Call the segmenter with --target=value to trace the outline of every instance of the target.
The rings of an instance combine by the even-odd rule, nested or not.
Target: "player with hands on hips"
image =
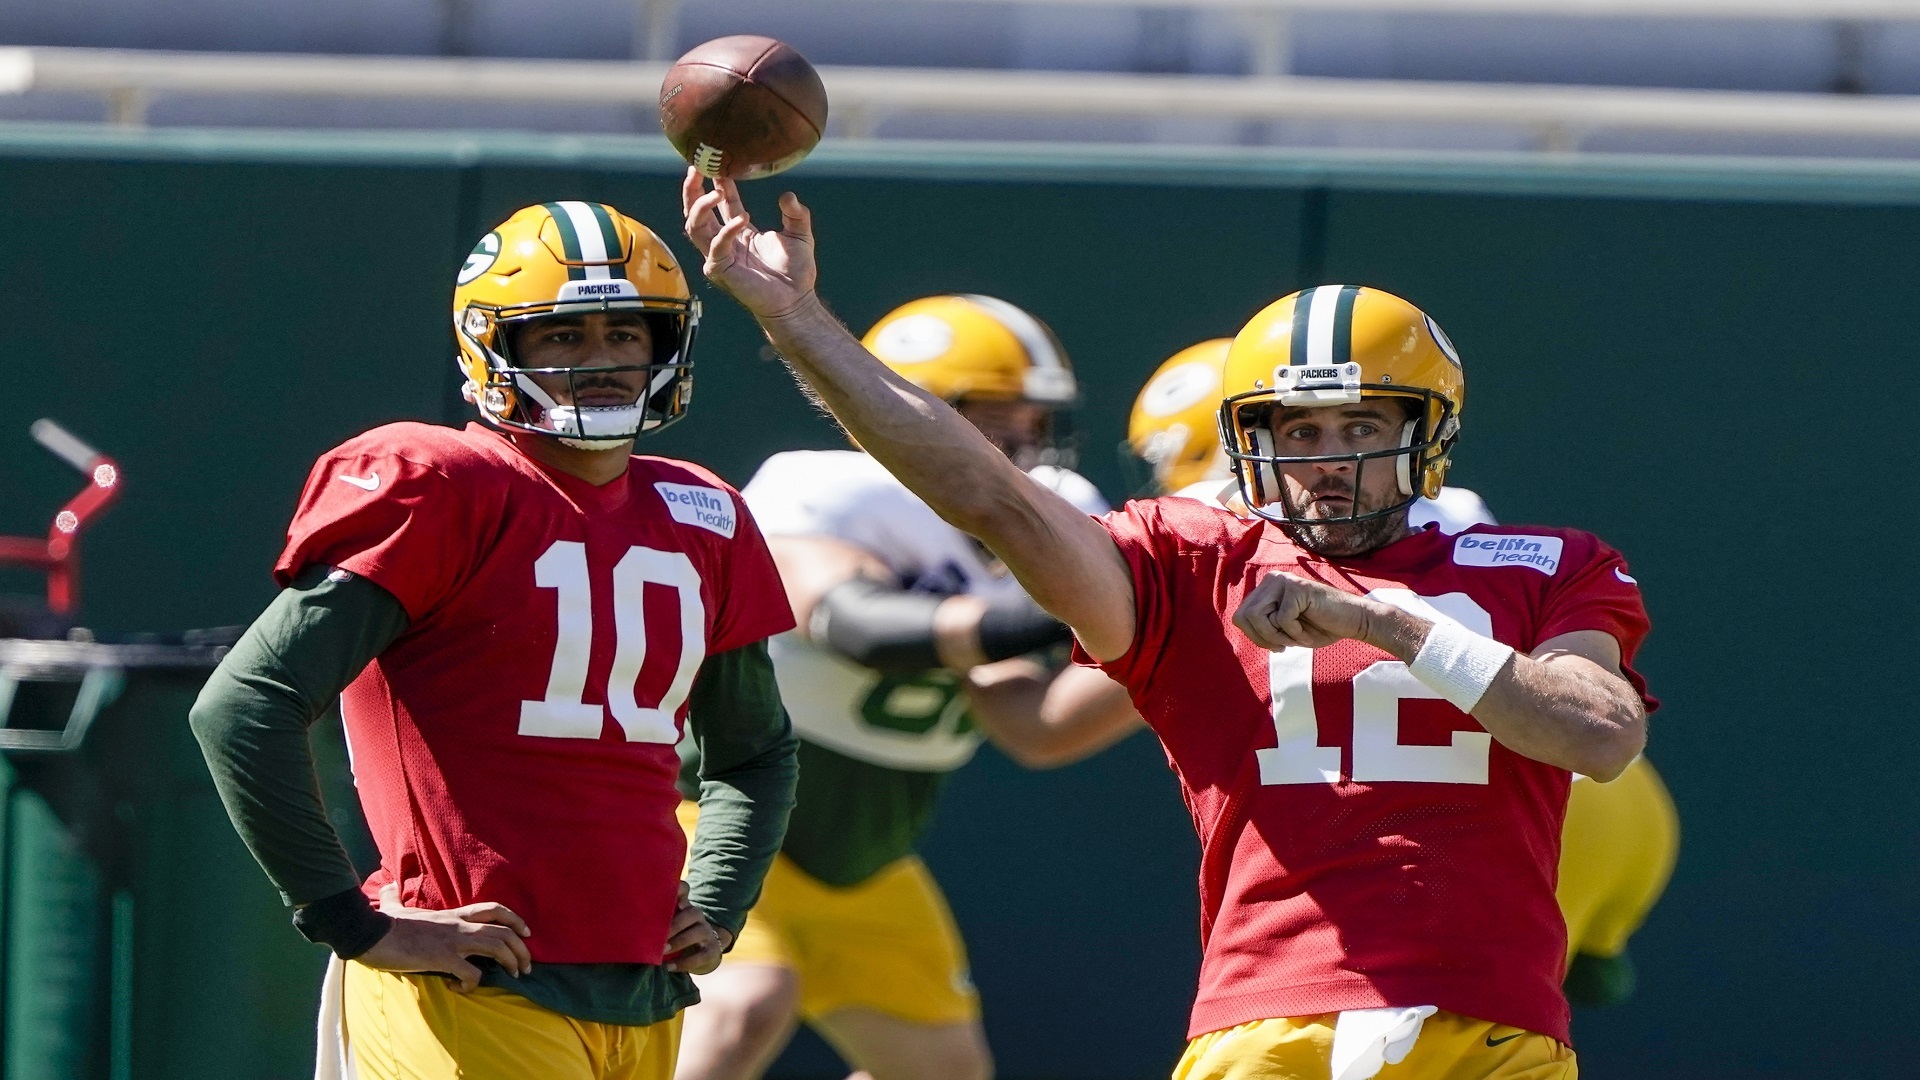
[[[701,981],[702,1003],[688,1012],[678,1080],[732,1080],[760,1075],[801,1021],[816,1029],[855,1068],[877,1077],[970,1080],[992,1072],[964,943],[938,883],[916,853],[948,777],[972,759],[984,738],[1030,768],[1062,764],[1103,747],[1133,730],[1131,705],[1109,679],[1086,669],[1061,670],[1070,633],[1032,601],[989,551],[950,525],[863,451],[779,452],[765,462],[742,491],[778,562],[799,627],[773,640],[771,654],[800,743],[800,786],[784,849],[725,969]],[[1094,486],[1070,470],[1074,450],[1064,428],[1079,391],[1067,353],[1041,319],[1006,301],[977,294],[916,299],[881,317],[864,338],[876,355],[913,384],[949,403],[1007,459],[1089,515],[1108,510]],[[1114,691],[1106,700],[1069,687],[1087,678]]]
[[[704,253],[706,274],[753,313],[775,347],[864,449],[949,522],[984,541],[1041,605],[1075,631],[1078,658],[1122,683],[1169,753],[1201,839],[1202,965],[1180,1080],[1243,1077],[1360,1080],[1375,1076],[1574,1077],[1568,1007],[1560,989],[1567,935],[1552,890],[1571,772],[1612,779],[1642,750],[1652,701],[1630,663],[1649,626],[1640,593],[1620,556],[1591,535],[1563,528],[1476,526],[1453,536],[1409,526],[1409,505],[1439,491],[1460,433],[1467,385],[1460,356],[1432,318],[1397,296],[1356,285],[1323,285],[1276,300],[1240,329],[1225,361],[1218,419],[1248,517],[1174,497],[1138,503],[1096,520],[1028,479],[947,405],[877,362],[816,297],[812,222],[795,196],[782,196],[780,231],[756,231],[730,182],[709,191],[690,173],[683,190],[689,236]]]
[[[215,670],[192,711],[192,724],[234,825],[289,904],[298,930],[333,951],[322,996],[318,1076],[492,1080],[668,1080],[677,1055],[681,1012],[698,998],[690,975],[713,972],[744,919],[783,835],[795,784],[795,745],[765,642],[793,626],[771,554],[738,493],[700,465],[632,453],[635,441],[686,415],[699,307],[668,247],[645,226],[604,204],[563,200],[524,208],[481,239],[457,273],[452,309],[464,395],[479,417],[462,429],[403,422],[374,429],[321,456],[307,480],[274,573],[283,590]],[[345,855],[318,799],[306,728],[339,700],[359,797],[381,858],[365,883]],[[676,818],[677,741],[685,734],[702,749],[696,792],[705,812],[690,846]]]

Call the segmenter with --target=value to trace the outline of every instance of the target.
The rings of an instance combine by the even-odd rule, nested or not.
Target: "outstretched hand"
[[[810,212],[791,191],[780,196],[781,229],[775,233],[755,229],[741,199],[735,180],[718,177],[708,191],[699,172],[689,167],[682,190],[686,235],[704,255],[703,269],[708,279],[731,295],[759,320],[778,319],[798,309],[813,296],[816,274]]]
[[[480,984],[481,970],[468,959],[482,956],[494,960],[509,974],[524,975],[532,969],[531,956],[523,940],[531,931],[515,912],[498,903],[479,903],[444,911],[406,907],[400,901],[397,886],[390,884],[381,889],[379,910],[395,919],[390,931],[356,960],[378,970],[398,972],[433,972],[452,976],[460,993],[470,991]]]

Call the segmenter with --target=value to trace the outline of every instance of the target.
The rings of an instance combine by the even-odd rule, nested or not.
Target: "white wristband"
[[[1407,669],[1415,678],[1469,715],[1515,651],[1512,647],[1468,630],[1453,622],[1437,621]]]

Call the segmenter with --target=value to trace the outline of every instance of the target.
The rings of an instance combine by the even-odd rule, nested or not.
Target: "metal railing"
[[[821,68],[832,106],[834,132],[838,137],[871,138],[888,117],[907,115],[1039,116],[1252,121],[1306,120],[1479,125],[1528,131],[1542,150],[1577,151],[1587,135],[1605,130],[1920,139],[1920,97],[1867,96],[1344,79],[1294,76],[1238,77],[844,67]],[[644,114],[655,106],[665,63],[157,52],[55,48],[0,48],[0,93],[59,91],[99,95],[114,123],[138,127],[155,95],[275,96],[458,102],[587,103],[631,107]]]
[[[1578,18],[1785,20],[1846,23],[1920,20],[1920,0],[900,0],[923,5],[950,3],[994,3],[1012,7],[1071,6],[1129,9],[1191,10],[1229,13],[1239,16],[1247,26],[1250,75],[1281,75],[1289,70],[1292,16],[1303,14],[1503,15]],[[633,57],[662,63],[675,56],[680,16],[687,0],[635,0]]]

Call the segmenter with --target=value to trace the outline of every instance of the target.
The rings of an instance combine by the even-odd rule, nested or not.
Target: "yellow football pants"
[[[484,986],[462,995],[442,976],[382,972],[351,961],[345,965],[345,1013],[348,1047],[360,1080],[671,1080],[676,1061],[682,1017],[678,1016],[646,1027],[584,1021],[557,1013],[509,991]]]
[[[1556,897],[1568,927],[1569,960],[1576,952],[1599,957],[1618,957],[1663,891],[1675,865],[1680,828],[1673,803],[1653,766],[1644,757],[1636,759],[1621,776],[1608,784],[1580,778],[1573,783],[1566,815]]]
[[[1407,1057],[1398,1064],[1387,1064],[1376,1074],[1377,1080],[1575,1080],[1578,1074],[1573,1051],[1548,1036],[1443,1012],[1428,1017]],[[1330,1080],[1334,1029],[1339,1014],[1258,1020],[1192,1039],[1172,1075],[1174,1080]]]
[[[922,859],[909,855],[886,866],[869,879],[846,889],[825,884],[782,854],[775,857],[759,899],[723,964],[762,964],[792,970],[799,978],[801,1018],[813,1020],[839,1009],[863,1008],[915,1024],[942,1025],[966,1022],[980,1017],[979,997],[971,981],[964,943],[943,893]],[[697,821],[697,804],[682,802],[679,817],[690,839]]]

